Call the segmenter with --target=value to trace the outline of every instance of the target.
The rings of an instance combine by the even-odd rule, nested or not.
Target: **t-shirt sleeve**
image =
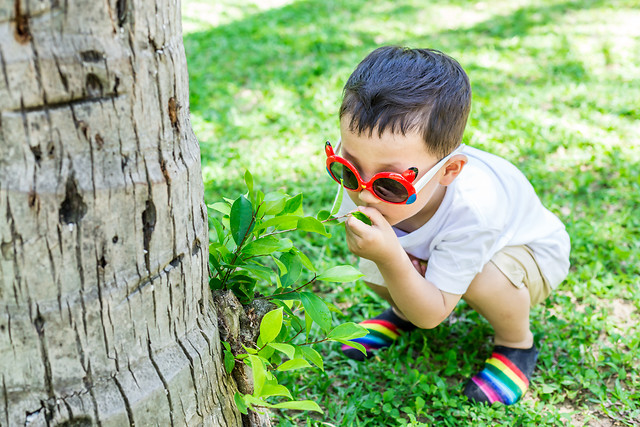
[[[473,227],[466,227],[444,236],[435,244],[428,262],[425,278],[441,290],[450,293],[460,295],[465,293],[474,277],[480,272],[491,257],[491,251],[501,230],[489,229],[480,229]]]

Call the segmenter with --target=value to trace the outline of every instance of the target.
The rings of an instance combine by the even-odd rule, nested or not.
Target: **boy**
[[[373,221],[370,226],[351,215],[346,221],[346,236],[349,249],[361,259],[360,268],[368,285],[392,306],[376,318],[362,322],[370,334],[356,341],[367,347],[368,355],[391,344],[401,333],[417,328],[433,328],[446,319],[461,298],[488,320],[495,332],[493,353],[482,370],[467,382],[464,392],[471,401],[516,403],[526,391],[538,356],[529,324],[529,307],[542,302],[568,274],[570,242],[563,224],[543,206],[528,180],[509,162],[491,154],[460,144],[470,109],[471,91],[467,75],[455,60],[436,50],[383,47],[374,51],[361,62],[346,83],[340,113],[341,141],[334,147],[326,143],[327,169],[332,177],[343,185],[347,194],[340,209],[342,214],[358,209]],[[364,360],[362,353],[345,345],[342,351],[350,358]]]

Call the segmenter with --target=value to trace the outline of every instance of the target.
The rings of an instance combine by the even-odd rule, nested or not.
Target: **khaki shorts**
[[[533,306],[544,301],[549,295],[552,289],[548,282],[541,272],[532,251],[529,247],[524,245],[520,246],[509,246],[504,248],[493,256],[490,261],[503,273],[516,288],[521,288],[525,285],[529,292],[531,301],[530,305]]]

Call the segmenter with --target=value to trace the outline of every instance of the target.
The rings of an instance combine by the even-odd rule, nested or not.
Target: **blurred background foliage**
[[[572,238],[572,269],[566,281],[545,305],[533,310],[533,323],[542,352],[529,397],[516,408],[469,406],[460,396],[461,382],[475,371],[489,351],[490,327],[461,302],[448,325],[411,335],[379,359],[363,365],[344,360],[334,348],[326,348],[327,368],[312,378],[289,378],[302,397],[317,400],[327,413],[309,422],[332,425],[400,425],[416,421],[453,425],[462,418],[490,424],[508,415],[512,421],[580,425],[595,422],[632,425],[640,419],[638,364],[640,289],[640,7],[636,0],[534,1],[397,1],[183,0],[183,30],[190,77],[191,122],[201,145],[206,200],[209,204],[224,197],[235,198],[242,192],[244,170],[249,168],[262,191],[282,190],[292,195],[303,192],[307,214],[330,208],[336,189],[324,170],[323,142],[339,138],[337,114],[344,82],[360,60],[377,46],[389,44],[440,49],[460,61],[472,81],[473,104],[464,142],[508,158],[528,176],[545,205],[563,220]],[[355,321],[381,312],[383,305],[359,282],[349,286],[317,288]],[[331,239],[300,236],[300,245],[322,267],[356,261],[348,252],[338,228]],[[280,425],[302,423],[309,414],[275,414]]]

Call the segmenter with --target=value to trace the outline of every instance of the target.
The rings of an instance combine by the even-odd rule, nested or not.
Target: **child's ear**
[[[454,180],[460,173],[466,164],[468,160],[467,156],[463,154],[459,154],[452,157],[446,164],[443,169],[444,173],[440,179],[439,184],[445,186],[450,185]]]

